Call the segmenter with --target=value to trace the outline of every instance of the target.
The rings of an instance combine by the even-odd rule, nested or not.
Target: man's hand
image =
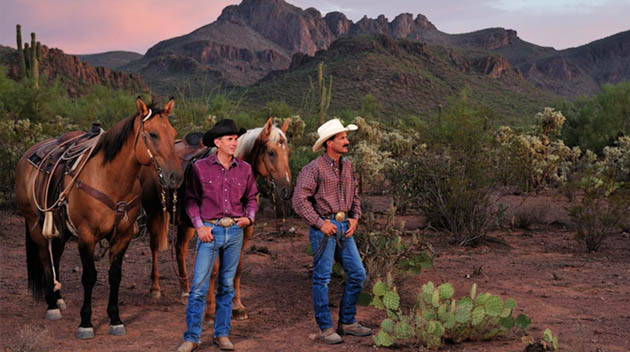
[[[240,217],[234,219],[239,227],[242,228],[244,228],[250,225],[250,221],[249,218],[245,217]]]
[[[350,225],[348,229],[345,234],[346,239],[347,238],[351,236],[352,236],[356,229],[358,224],[358,220],[357,219],[349,218],[348,220]]]
[[[330,236],[336,234],[337,230],[337,227],[328,220],[325,220],[325,221],[321,228],[320,229],[326,236]]]
[[[199,228],[198,227],[197,231],[199,238],[202,242],[211,242],[214,238],[212,234],[212,228],[208,226],[203,226]]]

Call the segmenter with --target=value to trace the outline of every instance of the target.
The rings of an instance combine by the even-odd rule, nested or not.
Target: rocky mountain
[[[167,93],[179,86],[191,87],[224,85],[233,86],[248,86],[256,83],[272,71],[287,70],[296,54],[313,56],[320,50],[327,50],[337,39],[366,35],[382,35],[456,49],[484,50],[505,57],[510,64],[521,72],[524,78],[536,86],[552,93],[572,97],[596,92],[602,84],[629,79],[628,50],[630,46],[630,31],[575,48],[560,51],[526,42],[519,38],[516,31],[502,28],[490,28],[463,34],[449,34],[439,31],[424,15],[400,14],[391,21],[382,15],[374,19],[365,17],[355,23],[340,12],[333,12],[323,15],[315,8],[301,9],[281,0],[243,0],[240,4],[226,7],[217,20],[186,35],[162,41],[149,49],[143,58],[125,65],[123,69],[141,74],[152,88],[159,92]]]
[[[143,55],[138,53],[126,51],[111,51],[107,52],[94,54],[81,55],[77,55],[80,60],[93,66],[101,66],[109,68],[114,70],[121,66],[125,65],[135,60],[141,59]]]
[[[403,39],[396,40],[386,35],[364,35],[343,38],[333,42],[327,50],[320,50],[313,56],[295,54],[289,69],[282,71],[275,71],[256,84],[245,88],[247,93],[243,104],[253,107],[262,106],[268,101],[279,100],[308,111],[317,111],[319,97],[310,82],[317,87],[317,65],[321,62],[326,62],[325,77],[334,77],[330,111],[360,110],[362,98],[371,93],[382,106],[385,119],[411,115],[421,112],[435,111],[441,105],[447,104],[449,98],[466,91],[471,100],[492,107],[501,114],[502,118],[530,116],[540,108],[541,104],[550,103],[555,97],[538,89],[524,78],[521,72],[500,55],[481,50],[465,49],[455,49]]]
[[[39,64],[40,74],[40,78],[47,77],[51,80],[59,78],[68,89],[71,94],[78,94],[87,87],[95,85],[101,85],[112,88],[119,89],[128,89],[136,91],[144,91],[149,88],[138,74],[117,71],[104,67],[95,67],[87,63],[80,60],[78,56],[65,54],[62,50],[56,48],[52,48],[42,45],[41,50],[41,58]],[[17,50],[13,49],[2,51],[2,61],[8,68],[8,76],[14,79],[20,79]]]

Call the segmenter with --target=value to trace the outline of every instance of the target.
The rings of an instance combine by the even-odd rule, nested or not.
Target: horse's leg
[[[83,286],[84,292],[83,304],[80,312],[81,316],[81,322],[77,332],[77,338],[82,339],[89,339],[94,337],[94,331],[91,323],[92,307],[91,309],[92,291],[97,279],[97,273],[94,261],[95,242],[79,242],[79,250],[83,268],[83,272],[81,281]]]
[[[245,307],[241,301],[241,294],[240,283],[241,273],[244,257],[244,253],[246,246],[248,242],[251,238],[254,230],[254,225],[247,227],[243,229],[244,233],[243,241],[241,250],[239,262],[235,276],[234,281],[234,290],[232,318],[236,320],[244,320],[248,319],[248,315]]]
[[[215,315],[216,309],[215,290],[215,286],[216,278],[219,272],[219,264],[220,262],[218,257],[213,264],[213,269],[211,275],[209,289],[206,298],[206,304],[205,315],[204,320],[209,323],[212,324]]]
[[[124,325],[119,316],[119,307],[118,303],[119,299],[119,291],[122,273],[122,266],[124,255],[133,236],[133,231],[130,231],[119,238],[110,248],[110,261],[109,278],[110,292],[107,310],[110,320],[109,335],[120,336],[127,334]]]
[[[195,234],[195,230],[193,227],[189,227],[182,223],[177,228],[176,254],[178,265],[179,279],[182,303],[186,305],[190,289],[188,279],[186,264],[186,259],[188,248],[188,244]]]
[[[27,267],[29,287],[33,293],[34,297],[40,298],[43,296],[47,305],[46,315],[45,316],[47,320],[57,320],[62,318],[61,312],[56,303],[56,297],[51,266],[51,261],[47,245],[47,240],[41,235],[41,228],[39,224],[39,219],[37,215],[30,214],[25,216],[25,243],[27,258]]]
[[[54,261],[55,270],[57,281],[61,282],[60,273],[60,261],[64,251],[65,247],[65,243],[70,236],[73,236],[69,231],[65,230],[66,231],[61,239],[52,242],[53,255]],[[66,310],[67,306],[64,300],[61,295],[61,289],[54,291],[54,299],[57,307],[61,310]]]
[[[164,225],[168,223],[168,214],[165,216],[164,212],[160,211],[156,211],[149,214],[147,211],[147,217],[148,229],[150,236],[150,246],[152,254],[152,266],[151,279],[152,283],[150,291],[151,295],[154,299],[159,300],[161,296],[161,291],[159,283],[158,255],[159,245],[159,241],[163,234],[162,232],[167,229]]]

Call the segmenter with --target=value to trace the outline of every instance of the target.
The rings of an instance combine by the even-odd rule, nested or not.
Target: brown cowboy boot
[[[322,330],[320,334],[320,338],[327,344],[338,344],[343,342],[343,338],[337,333],[335,332],[333,328],[328,328],[323,330]]]
[[[372,335],[372,330],[368,328],[363,326],[357,322],[350,324],[345,324],[339,323],[337,331],[340,335],[366,336]]]
[[[214,343],[218,346],[220,350],[227,351],[232,351],[235,349],[233,344],[231,342],[227,336],[224,336],[220,337],[215,337],[214,339]]]
[[[185,341],[178,347],[177,352],[191,352],[195,350],[199,345],[199,344],[189,341]]]

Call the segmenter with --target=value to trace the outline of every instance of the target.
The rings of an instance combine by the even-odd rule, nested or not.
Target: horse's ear
[[[268,140],[270,136],[273,124],[273,117],[270,117],[265,124],[259,136],[260,139],[263,140]]]
[[[172,96],[164,107],[163,110],[163,111],[166,116],[168,116],[172,113],[174,106],[174,99]]]
[[[284,132],[282,133],[286,133],[290,124],[291,120],[291,118],[289,117],[287,118],[286,118],[281,128],[281,130]]]
[[[140,96],[136,99],[136,103],[139,115],[143,117],[147,115],[149,111],[148,107],[146,105]]]

